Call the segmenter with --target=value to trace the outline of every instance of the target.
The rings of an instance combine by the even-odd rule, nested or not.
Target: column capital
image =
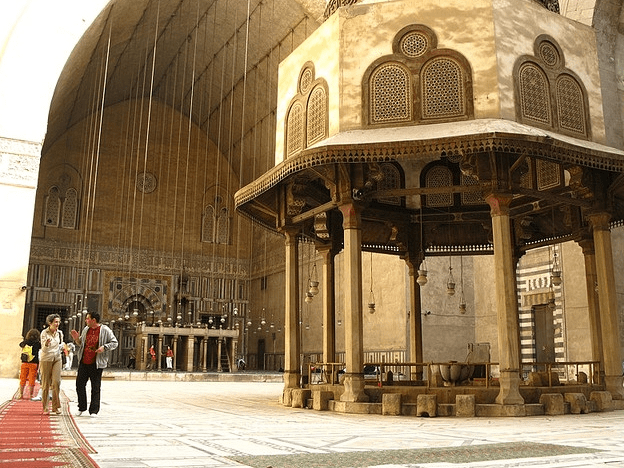
[[[341,211],[343,218],[343,229],[357,229],[361,227],[361,213],[362,209],[359,205],[353,202],[349,202],[339,206],[339,210]]]
[[[297,236],[299,235],[300,231],[299,227],[293,226],[284,226],[279,229],[279,230],[285,237],[285,241],[286,245],[290,245],[291,244],[296,243]]]
[[[579,240],[578,239],[577,243],[581,248],[584,255],[594,255],[595,253],[595,244],[593,238],[583,238]]]
[[[496,216],[507,215],[509,212],[511,202],[513,198],[512,194],[508,193],[491,193],[485,196],[485,200],[489,205],[491,210],[490,212],[491,216]]]
[[[317,245],[315,246],[316,250],[322,257],[324,262],[327,263],[332,259],[334,255],[335,255],[331,244],[320,244],[322,245]]]
[[[586,217],[591,226],[593,230],[598,230],[605,231],[610,230],[610,224],[611,216],[609,213],[601,212],[597,212],[595,213],[591,213],[586,215]]]

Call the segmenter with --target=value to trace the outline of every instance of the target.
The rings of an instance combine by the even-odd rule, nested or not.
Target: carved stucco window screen
[[[231,231],[231,211],[226,200],[230,199],[223,190],[216,187],[206,192],[205,197],[204,208],[202,212],[202,220],[201,241],[207,243],[211,243],[228,245],[230,243]]]
[[[78,193],[76,189],[72,187],[67,188],[62,197],[60,187],[55,185],[50,188],[46,197],[44,205],[44,226],[49,227],[60,227],[66,229],[77,229],[78,205]]]
[[[303,67],[300,73],[298,83],[298,91],[291,101],[285,118],[285,158],[292,157],[308,147],[326,138],[328,134],[328,85],[324,79],[315,77],[314,65],[308,61]]]
[[[470,119],[473,115],[472,92],[472,75],[470,65],[463,55],[453,50],[437,48],[437,37],[431,29],[423,25],[410,25],[398,32],[393,41],[393,54],[382,57],[374,61],[365,72],[362,83],[363,91],[362,111],[366,124],[374,126],[385,126],[408,125]]]
[[[591,139],[591,134],[588,111],[587,94],[579,77],[571,70],[565,67],[565,61],[564,52],[555,40],[546,35],[539,35],[534,42],[534,55],[530,56],[526,55],[518,58],[514,67],[516,116],[519,122],[555,131],[582,139]]]

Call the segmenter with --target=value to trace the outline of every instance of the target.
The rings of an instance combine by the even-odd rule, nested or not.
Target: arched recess
[[[231,197],[225,188],[214,184],[205,191],[203,199],[201,241],[206,243],[225,244],[230,244],[231,240],[231,222],[233,215]]]
[[[591,140],[591,124],[587,92],[578,75],[566,67],[564,52],[556,41],[548,35],[540,35],[534,41],[534,56],[524,55],[518,58],[514,66],[515,96],[516,116],[518,121],[578,138]]]
[[[75,167],[67,162],[63,162],[54,166],[41,177],[40,186],[39,197],[43,197],[40,206],[42,206],[41,221],[40,226],[69,229],[78,229],[80,217],[80,205],[82,189],[82,177]]]
[[[284,134],[285,138],[284,146],[285,158],[291,157],[308,147],[323,140],[327,137],[329,124],[328,111],[328,86],[326,80],[315,76],[315,68],[313,62],[306,62],[300,72],[297,84],[297,93],[292,99],[286,113]]]
[[[142,304],[143,308],[143,312],[153,311],[155,317],[163,317],[166,312],[166,305],[161,295],[153,289],[147,285],[140,283],[128,284],[124,285],[115,295],[111,304],[111,311],[115,319],[122,317],[128,309],[129,305],[135,302]]]

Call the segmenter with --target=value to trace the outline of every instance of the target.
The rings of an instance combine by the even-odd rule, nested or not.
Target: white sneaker
[[[83,415],[84,411],[77,411],[75,414],[75,416],[79,417],[82,416],[82,413]]]
[[[89,416],[93,418],[97,417],[97,413],[90,413],[90,414]]]

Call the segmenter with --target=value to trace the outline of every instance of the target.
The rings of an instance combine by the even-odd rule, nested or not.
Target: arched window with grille
[[[379,58],[369,65],[363,76],[362,83],[362,113],[365,126],[388,126],[426,124],[437,122],[464,120],[474,118],[474,110],[472,84],[472,72],[468,60],[456,50],[437,48],[437,35],[427,26],[420,24],[413,24],[403,28],[394,37],[392,47],[394,53]]]
[[[552,125],[552,121],[550,99],[548,81],[544,72],[536,65],[532,63],[526,63],[520,68],[519,75],[520,105],[523,118],[547,125]]]
[[[204,209],[202,217],[202,242],[210,243],[214,242],[215,222],[215,218],[214,207],[211,205],[207,205]]]
[[[216,221],[216,237],[215,242],[219,244],[229,244],[229,228],[230,224],[229,213],[228,208],[224,207],[220,211],[218,217]]]
[[[461,203],[464,205],[475,205],[484,204],[485,201],[481,193],[477,191],[472,192],[461,192]],[[477,178],[471,175],[461,173],[461,186],[474,186],[480,184]]]
[[[436,119],[461,116],[465,114],[464,91],[464,81],[463,72],[459,64],[450,58],[443,57],[433,59],[423,67],[421,75],[422,99],[422,119]]]
[[[228,206],[228,202],[229,198],[226,190],[219,186],[215,185],[206,190],[204,194],[203,210],[201,214],[202,218],[201,231],[201,242],[221,244],[229,244],[231,236],[231,221],[230,216],[231,212]]]
[[[591,139],[590,119],[588,111],[587,94],[581,81],[573,71],[565,67],[565,59],[563,51],[553,39],[546,35],[539,35],[534,42],[534,55],[525,55],[518,58],[514,67],[516,116],[520,122],[579,138]]]
[[[310,94],[307,109],[307,146],[313,145],[313,144],[326,138],[327,120],[327,95],[324,88],[321,86],[316,86]]]
[[[425,179],[426,187],[429,188],[448,187],[453,185],[453,176],[451,170],[445,166],[438,165],[433,167],[427,171]],[[437,194],[430,194],[426,195],[426,206],[431,207],[448,207],[453,205],[453,193],[439,193]]]
[[[328,88],[326,81],[321,78],[315,78],[314,65],[310,62],[306,62],[300,73],[297,85],[297,93],[292,99],[285,118],[285,133],[284,154],[285,158],[292,157],[306,148],[327,138],[329,125]]]
[[[413,117],[412,110],[412,89],[410,73],[408,69],[403,65],[398,63],[388,63],[380,66],[372,72],[370,79],[370,123],[408,122],[412,121]]]
[[[568,75],[562,75],[557,79],[556,86],[556,97],[559,125],[564,129],[582,135],[586,135],[585,121],[584,117],[585,113],[583,95],[582,89],[579,83],[572,77]]]
[[[60,193],[58,187],[54,186],[48,190],[48,194],[45,201],[44,220],[44,225],[50,227],[58,227],[60,218],[61,206]]]
[[[289,157],[304,149],[304,116],[303,105],[299,102],[295,102],[290,109],[287,120],[287,132],[286,139],[287,143],[286,148],[288,158]]]
[[[401,171],[393,164],[385,163],[380,165],[380,169],[383,175],[382,179],[378,182],[377,187],[378,190],[388,190],[401,188],[402,182]],[[401,197],[380,197],[377,201],[381,203],[399,206],[401,205]]]
[[[62,227],[68,229],[76,229],[77,225],[78,202],[77,191],[73,188],[69,188],[66,192],[64,200],[62,204]]]

